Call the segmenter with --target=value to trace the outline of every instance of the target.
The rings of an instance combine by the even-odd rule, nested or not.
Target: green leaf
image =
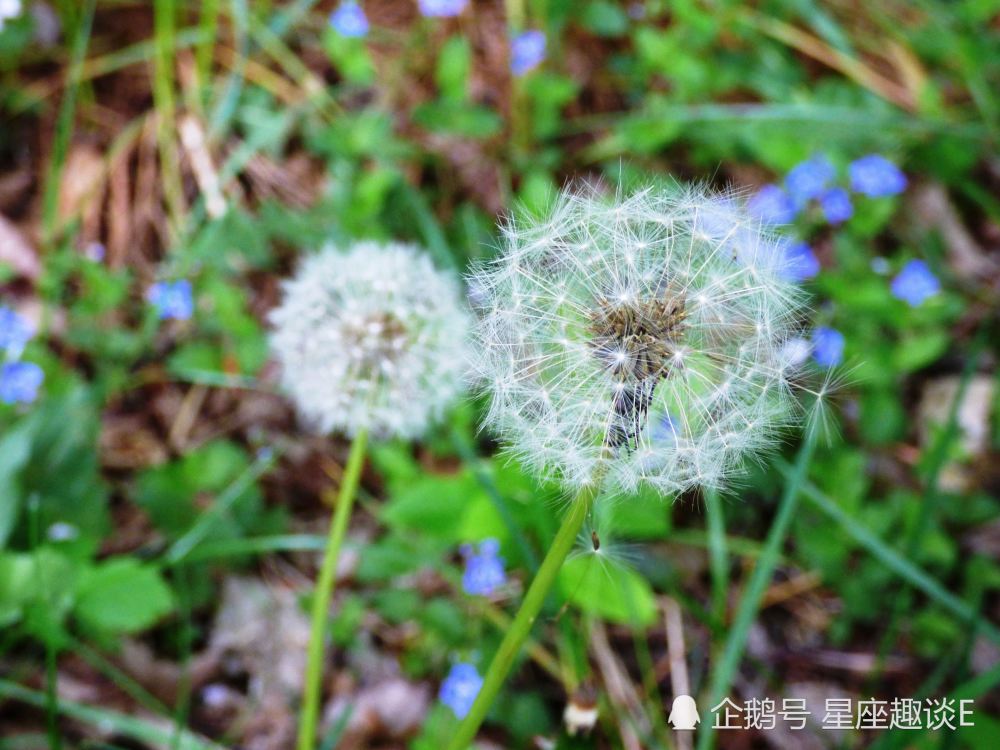
[[[597,35],[610,37],[623,35],[628,29],[628,17],[619,5],[603,0],[598,0],[586,6],[582,16],[582,24]]]
[[[935,361],[946,352],[949,344],[949,336],[943,331],[930,331],[918,335],[914,334],[901,340],[894,351],[893,361],[896,370],[900,372],[910,372],[921,368]]]
[[[415,108],[412,115],[414,122],[431,131],[455,134],[472,138],[487,138],[500,132],[503,123],[501,117],[494,111],[486,107],[444,100],[433,102],[427,102]]]
[[[438,61],[436,72],[436,79],[442,98],[457,101],[465,100],[467,88],[467,82],[471,66],[471,51],[468,41],[462,36],[451,36],[442,47]]]
[[[565,597],[584,611],[613,622],[649,626],[656,618],[656,607],[653,592],[648,582],[633,570],[613,564],[597,555],[587,555],[566,561],[559,575],[559,586]]]
[[[85,625],[95,630],[116,633],[133,633],[148,628],[173,610],[174,602],[172,592],[156,569],[129,558],[116,558],[89,571],[83,577],[78,588],[74,614]]]
[[[31,450],[30,422],[24,422],[16,429],[11,431],[0,440],[0,477],[6,477],[0,484],[0,548],[4,547],[17,522],[23,498],[17,476],[22,467],[27,463]]]
[[[383,512],[384,523],[398,530],[417,530],[426,535],[455,543],[493,536],[502,539],[507,536],[506,528],[479,482],[470,472],[449,476],[424,476],[395,491]]]
[[[608,510],[610,528],[614,534],[635,539],[646,539],[663,538],[671,528],[671,508],[670,501],[653,491],[644,491],[636,496],[610,506]]]
[[[19,620],[25,604],[32,599],[37,585],[35,563],[28,554],[2,554],[0,558],[0,628],[10,625]]]

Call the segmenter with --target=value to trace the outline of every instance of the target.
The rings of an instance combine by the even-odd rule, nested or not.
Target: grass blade
[[[162,724],[137,717],[64,699],[59,702],[60,713],[76,720],[112,731],[142,743],[164,746],[170,742],[173,734],[173,728],[168,724]],[[44,708],[46,700],[44,694],[8,680],[0,678],[0,698],[22,702],[37,708]],[[178,746],[179,750],[224,750],[221,746],[200,737],[185,729],[181,734]]]
[[[980,615],[959,598],[945,589],[942,584],[894,550],[865,526],[848,515],[831,499],[810,483],[805,482],[802,487],[803,497],[839,525],[853,540],[866,549],[888,568],[896,573],[911,585],[920,590],[943,607],[970,624],[976,623],[983,634],[995,643],[1000,644],[1000,630],[996,626],[981,620]],[[791,472],[787,465],[783,471]]]
[[[67,76],[68,82],[60,107],[54,135],[49,169],[46,176],[42,205],[42,229],[43,243],[52,242],[57,231],[59,192],[75,118],[77,96],[80,83],[84,59],[90,38],[95,10],[96,0],[86,0],[80,18],[73,41],[71,58]]]
[[[277,455],[271,451],[260,457],[237,478],[224,492],[220,494],[211,508],[201,515],[193,526],[183,535],[174,542],[164,555],[164,562],[168,565],[174,565],[183,560],[192,552],[249,487],[255,481],[273,465]]]
[[[798,454],[794,468],[789,477],[779,504],[777,513],[768,534],[763,552],[741,597],[721,658],[713,673],[708,693],[711,707],[717,705],[728,691],[743,655],[750,629],[766,589],[772,577],[795,510],[815,444],[815,437],[813,431],[808,431]],[[698,750],[707,750],[714,745],[714,733],[705,725],[699,737]]]
[[[712,586],[712,621],[720,630],[724,626],[729,585],[728,576],[729,565],[724,513],[721,498],[715,490],[708,490],[705,501],[707,518],[710,567]]]

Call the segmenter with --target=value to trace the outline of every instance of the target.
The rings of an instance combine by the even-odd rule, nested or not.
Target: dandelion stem
[[[324,652],[324,643],[340,548],[345,535],[360,477],[367,441],[367,430],[360,430],[353,440],[343,478],[340,487],[320,572],[313,597],[310,639],[297,746],[298,750],[312,750],[315,742],[319,711],[320,689]]]
[[[462,721],[448,746],[448,750],[465,750],[471,742],[495,699],[519,652],[524,644],[563,563],[573,546],[589,510],[599,491],[601,482],[595,481],[579,491],[564,519],[558,532],[525,596],[520,608],[498,649],[484,678],[483,684],[469,712]]]

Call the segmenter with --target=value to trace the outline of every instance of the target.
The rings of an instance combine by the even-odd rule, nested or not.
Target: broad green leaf
[[[87,572],[83,577],[78,588],[74,614],[85,625],[95,630],[116,633],[134,633],[149,627],[173,610],[174,599],[171,591],[157,570],[130,558],[118,558],[105,563]]]
[[[565,562],[559,576],[559,587],[565,597],[584,611],[613,622],[648,626],[655,620],[656,608],[653,592],[648,582],[635,571],[612,563],[598,555],[588,554]]]
[[[4,478],[0,483],[0,548],[4,547],[17,522],[23,499],[17,475],[29,458],[31,449],[30,422],[26,421],[0,439],[0,477]]]

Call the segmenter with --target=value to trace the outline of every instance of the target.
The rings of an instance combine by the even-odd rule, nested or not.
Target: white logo
[[[672,725],[674,730],[694,730],[696,726],[701,720],[694,699],[688,695],[677,695],[673,701],[671,711],[668,717],[668,722]]]

